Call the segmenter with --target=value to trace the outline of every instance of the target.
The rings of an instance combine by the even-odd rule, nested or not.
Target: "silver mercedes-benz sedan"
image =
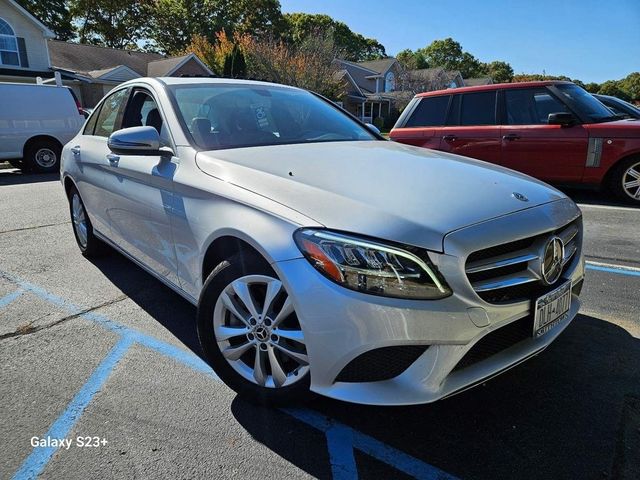
[[[260,402],[274,404],[299,400],[311,391],[337,399],[367,404],[399,405],[431,402],[473,386],[543,351],[567,326],[578,312],[584,272],[581,212],[564,194],[525,175],[467,158],[389,142],[327,100],[300,89],[261,82],[194,78],[161,78],[132,80],[115,88],[98,105],[79,134],[64,148],[60,175],[69,201],[74,233],[81,252],[88,257],[102,253],[106,244],[116,249],[198,307],[198,333],[205,356],[219,377],[239,393]]]

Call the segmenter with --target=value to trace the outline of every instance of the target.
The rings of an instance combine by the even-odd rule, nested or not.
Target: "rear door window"
[[[506,89],[504,92],[506,115],[506,120],[508,125],[535,125],[548,124],[548,115],[551,113],[569,112],[568,108],[551,94],[545,87],[540,88]]]
[[[496,125],[496,91],[487,91],[489,92],[468,93],[461,95],[461,101],[459,117],[459,125],[463,126],[492,125]]]
[[[404,126],[407,127],[418,127],[441,126],[445,125],[445,121],[451,96],[447,94],[446,96],[430,97],[426,97],[422,98],[409,119]]]

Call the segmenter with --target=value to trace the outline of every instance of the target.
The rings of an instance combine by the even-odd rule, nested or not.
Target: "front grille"
[[[478,296],[489,303],[496,304],[514,303],[534,299],[556,288],[558,282],[550,286],[543,283],[539,273],[540,257],[545,245],[552,237],[557,236],[561,238],[565,246],[565,255],[563,261],[563,269],[560,278],[567,278],[572,259],[576,252],[580,249],[582,222],[580,217],[564,226],[553,231],[527,238],[490,247],[470,254],[466,262],[466,271],[467,277]]]
[[[465,355],[454,368],[453,371],[461,370],[490,357],[525,340],[532,338],[533,332],[533,315],[528,316],[513,322],[490,333],[479,340]]]
[[[396,346],[384,347],[368,351],[358,356],[345,366],[336,378],[337,382],[371,382],[387,380],[395,377],[401,374],[427,350],[430,346],[425,345],[423,346]]]

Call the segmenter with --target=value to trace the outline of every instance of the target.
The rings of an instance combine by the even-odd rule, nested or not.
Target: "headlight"
[[[451,295],[451,290],[437,270],[426,257],[422,258],[404,249],[327,231],[310,229],[302,229],[295,232],[294,239],[298,247],[310,263],[324,275],[333,281],[347,288],[365,293],[390,297],[416,299],[440,299]]]

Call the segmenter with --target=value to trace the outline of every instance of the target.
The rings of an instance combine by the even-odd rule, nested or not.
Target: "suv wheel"
[[[640,157],[633,157],[620,162],[614,168],[610,177],[610,188],[621,200],[638,205],[640,205]]]
[[[309,395],[309,364],[302,330],[290,298],[274,271],[261,259],[253,255],[239,254],[218,265],[206,280],[200,299],[198,311],[198,336],[207,359],[220,378],[231,388],[249,400],[260,404],[279,405],[297,401]]]
[[[28,170],[43,173],[50,173],[59,171],[60,165],[61,147],[54,140],[42,139],[31,143],[25,150],[25,155],[23,161]]]

